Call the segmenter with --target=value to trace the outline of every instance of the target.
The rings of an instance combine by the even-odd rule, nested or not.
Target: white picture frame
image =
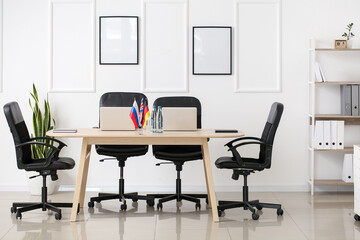
[[[107,65],[138,64],[139,60],[138,47],[139,43],[138,36],[138,16],[99,16],[99,63],[102,65]]]
[[[232,75],[232,27],[224,26],[193,26],[193,75]]]

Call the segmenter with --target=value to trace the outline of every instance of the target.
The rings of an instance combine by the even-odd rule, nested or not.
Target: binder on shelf
[[[351,116],[351,85],[341,85],[341,113],[342,115]]]
[[[337,143],[338,141],[338,136],[337,138],[338,130],[338,121],[334,120],[332,120],[331,122],[330,120],[330,125],[331,131],[330,135],[331,135],[330,149],[338,149]]]
[[[342,180],[347,183],[349,183],[353,182],[353,154],[344,154],[343,166],[342,173]]]
[[[323,121],[323,143],[324,149],[332,149],[330,148],[331,142],[331,132],[330,121]]]
[[[337,121],[337,148],[340,149],[344,149],[344,121]]]
[[[354,116],[358,116],[359,114],[359,85],[351,85],[351,98],[352,114],[350,115]]]
[[[316,120],[315,123],[314,140],[313,147],[316,149],[324,149],[324,121]]]

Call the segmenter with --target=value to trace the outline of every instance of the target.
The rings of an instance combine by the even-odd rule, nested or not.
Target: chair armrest
[[[30,141],[32,142],[27,142],[19,144],[14,147],[19,148],[21,148],[25,146],[32,145],[43,145],[52,149],[52,150],[49,155],[45,160],[45,162],[40,166],[46,167],[50,165],[53,160],[56,161],[58,157],[59,151],[60,153],[60,148],[58,148],[54,146],[47,143],[41,142],[36,142]]]
[[[60,145],[56,148],[62,149],[64,146],[68,146],[63,142],[61,141],[52,137],[48,137],[47,136],[43,137],[35,137],[30,139],[30,141],[37,140],[47,140],[56,142]]]
[[[236,162],[241,166],[243,166],[244,163],[240,154],[236,149],[241,146],[253,144],[263,145],[268,146],[270,146],[265,143],[266,142],[260,141],[255,141],[243,142],[238,144],[234,146],[229,147],[228,151],[231,151]],[[259,140],[257,139],[258,138],[253,138],[249,137],[252,139]]]
[[[242,137],[235,139],[231,141],[224,145],[225,146],[229,147],[230,148],[232,147],[233,143],[238,142],[236,141],[249,140],[256,140],[261,141],[261,139],[256,137]]]

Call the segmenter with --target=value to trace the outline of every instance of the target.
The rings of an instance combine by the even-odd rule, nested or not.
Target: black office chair
[[[94,202],[100,202],[106,200],[117,199],[121,202],[124,202],[121,205],[121,210],[126,210],[127,208],[126,199],[132,199],[132,201],[136,202],[140,199],[141,200],[146,200],[149,206],[154,206],[154,197],[150,196],[141,196],[136,192],[128,193],[124,193],[124,177],[123,173],[125,165],[125,161],[130,157],[140,156],[145,155],[148,151],[148,145],[95,145],[95,149],[99,155],[110,156],[116,158],[118,162],[120,169],[119,190],[117,194],[107,193],[99,193],[97,197],[91,197],[87,207],[94,208]],[[100,99],[100,107],[132,107],[135,98],[139,106],[142,98],[145,106],[147,103],[147,98],[144,94],[140,93],[124,92],[110,92],[102,95]],[[102,159],[101,162],[109,159]]]
[[[62,142],[56,139],[48,137],[44,137],[30,138],[29,134],[20,109],[17,102],[11,102],[4,105],[3,109],[14,141],[16,151],[17,165],[19,169],[23,169],[27,171],[35,171],[40,174],[29,178],[40,176],[43,176],[42,197],[41,202],[33,203],[27,202],[25,203],[15,202],[11,208],[11,213],[16,213],[16,218],[22,218],[22,212],[24,212],[36,209],[42,209],[42,211],[50,210],[56,212],[55,219],[60,220],[62,216],[60,207],[72,207],[72,203],[49,203],[47,200],[46,176],[50,175],[52,180],[54,181],[58,179],[57,170],[62,170],[71,169],[76,165],[72,158],[59,157],[60,150],[66,145]],[[32,159],[31,148],[32,145],[42,145],[51,148],[52,150],[46,158],[42,159]],[[59,143],[57,147],[56,147],[51,144],[53,142]]]
[[[278,127],[283,111],[283,104],[275,102],[273,103],[266,123],[261,138],[253,137],[242,137],[231,141],[224,146],[227,146],[232,153],[233,157],[222,157],[216,160],[215,165],[221,169],[233,169],[232,179],[238,180],[240,175],[244,176],[243,197],[243,201],[219,201],[218,212],[220,218],[222,212],[226,209],[241,207],[245,210],[250,210],[252,213],[252,219],[257,220],[260,216],[256,213],[255,208],[259,210],[263,208],[277,208],[277,216],[283,215],[283,211],[280,204],[263,203],[258,200],[248,201],[248,193],[247,176],[256,171],[261,171],[267,168],[268,170],[271,166],[272,152],[273,143],[276,131]],[[260,150],[258,158],[252,158],[242,157],[237,150],[238,147],[249,145],[255,145],[253,144],[259,145]],[[243,141],[244,140],[251,140],[242,142],[235,145],[234,144],[239,141]]]
[[[162,209],[164,204],[162,203],[177,199],[175,201],[179,202],[184,199],[188,201],[195,202],[196,209],[200,209],[201,206],[199,198],[206,198],[206,203],[208,198],[207,194],[181,194],[181,182],[180,173],[182,169],[184,162],[202,159],[202,153],[201,146],[193,145],[153,145],[152,147],[155,158],[163,160],[171,161],[175,164],[177,173],[176,186],[176,194],[157,194],[151,195],[156,198],[160,198],[157,205],[157,209]],[[162,97],[155,100],[154,106],[171,107],[197,107],[197,128],[201,128],[201,104],[199,100],[194,97],[181,96],[179,97]]]

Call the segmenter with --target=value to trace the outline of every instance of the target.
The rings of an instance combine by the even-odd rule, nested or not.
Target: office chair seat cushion
[[[153,151],[155,158],[164,160],[175,161],[182,161],[182,162],[202,159],[202,153],[201,148],[200,146],[184,145],[169,145],[167,146],[153,146]]]
[[[33,171],[50,170],[70,169],[74,168],[75,164],[75,162],[72,158],[62,157],[57,160],[52,162],[49,166],[45,167],[44,168],[43,161],[39,161],[33,160],[33,162],[28,164],[25,170]]]
[[[238,169],[242,168],[249,169],[258,170],[260,171],[264,169],[264,168],[260,162],[259,164],[259,159],[251,158],[242,158],[242,161],[245,162],[241,165],[239,165],[237,161],[232,158],[234,157],[221,157],[215,161],[215,164],[217,168],[224,169]]]
[[[95,146],[96,152],[100,155],[110,156],[117,157],[123,157],[140,156],[146,154],[148,150],[148,145],[97,145]]]

